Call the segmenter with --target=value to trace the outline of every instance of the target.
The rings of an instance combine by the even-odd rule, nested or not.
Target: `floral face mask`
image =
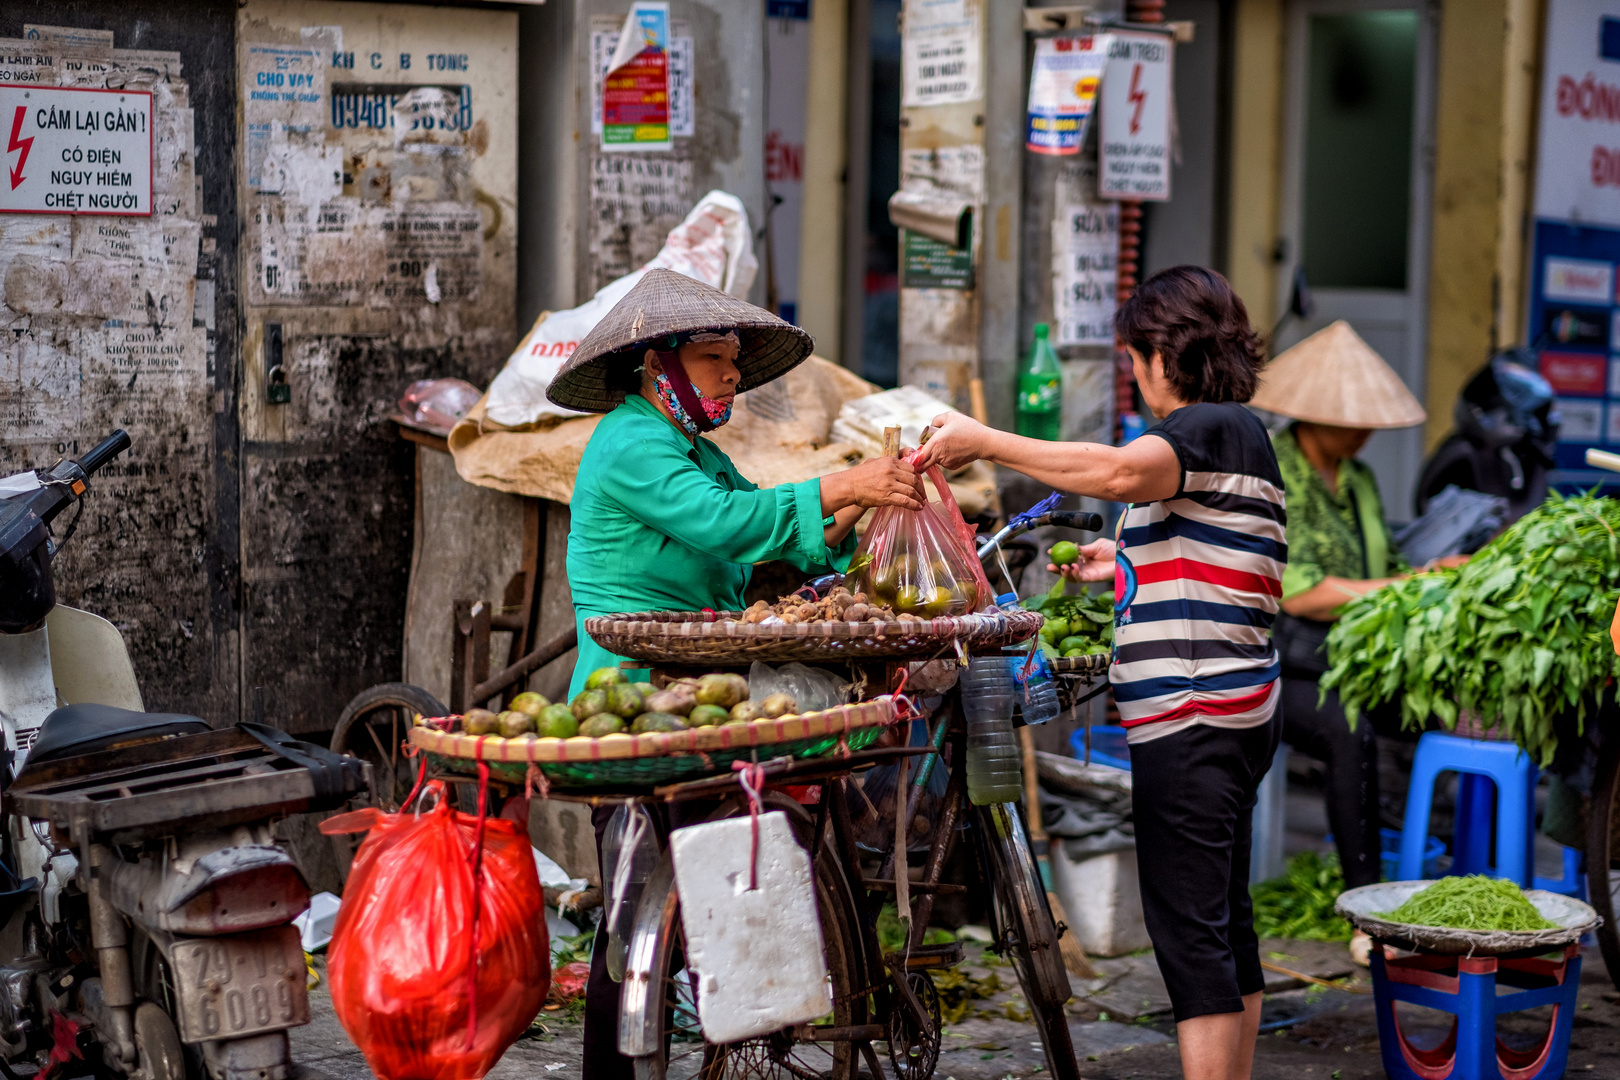
[[[708,397],[694,385],[692,389],[708,422],[707,427],[700,427],[680,401],[677,396],[668,374],[659,374],[655,380],[656,392],[680,425],[694,437],[702,431],[718,428],[729,421],[732,411],[732,403],[719,401]]]

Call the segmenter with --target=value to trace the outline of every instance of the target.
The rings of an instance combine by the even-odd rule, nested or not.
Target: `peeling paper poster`
[[[982,95],[982,14],[978,0],[906,0],[902,33],[902,51],[903,107],[919,107],[962,103],[978,100]]]
[[[1118,204],[1113,202],[1087,202],[1063,206],[1053,225],[1053,306],[1057,328],[1054,344],[1060,346],[1112,346],[1114,342],[1113,319],[1117,300]]]
[[[1029,89],[1026,147],[1033,152],[1055,156],[1078,155],[1084,142],[1103,73],[1108,61],[1109,35],[1089,35],[1080,37],[1037,38]]]
[[[672,138],[689,138],[695,134],[695,109],[693,97],[693,79],[694,38],[688,33],[682,33],[685,25],[677,20],[672,22],[669,55],[670,132]],[[591,32],[591,134],[600,136],[603,130],[602,89],[620,34],[619,30],[596,29]]]
[[[610,151],[666,151],[672,149],[669,64],[670,42],[669,5],[661,0],[637,0],[627,17],[610,60],[602,91],[602,149]]]
[[[241,78],[248,187],[259,192],[265,180],[265,162],[272,152],[271,143],[304,140],[324,141],[326,80],[323,50],[314,47],[276,44],[248,44]],[[270,183],[280,184],[280,172],[275,172]],[[280,160],[285,161],[286,150],[280,150]]]

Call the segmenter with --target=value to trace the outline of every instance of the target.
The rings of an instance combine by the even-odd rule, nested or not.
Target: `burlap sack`
[[[831,427],[844,403],[880,390],[837,364],[812,356],[783,377],[738,397],[731,422],[707,436],[731,458],[745,477],[763,488],[815,478],[859,464],[863,453],[851,444],[831,441]],[[448,440],[458,474],[470,483],[511,493],[570,502],[577,468],[599,416],[544,420],[525,429],[508,429],[485,419],[483,399],[453,429]],[[990,467],[980,462],[951,480],[951,488],[965,516],[972,518],[994,506],[994,475]]]

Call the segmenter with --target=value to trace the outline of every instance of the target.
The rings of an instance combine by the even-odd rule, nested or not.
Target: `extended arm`
[[[921,467],[936,464],[951,470],[982,459],[1020,472],[1060,490],[1115,502],[1145,502],[1173,498],[1181,487],[1181,466],[1173,446],[1164,438],[1139,438],[1120,448],[1086,442],[1053,442],[1031,439],[990,428],[962,414],[950,413],[934,419],[935,434],[923,448]]]

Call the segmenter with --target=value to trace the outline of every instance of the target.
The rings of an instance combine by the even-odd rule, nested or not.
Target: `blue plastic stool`
[[[1512,880],[1525,889],[1533,885],[1534,794],[1539,771],[1526,753],[1512,743],[1468,739],[1430,731],[1421,736],[1411,772],[1397,880],[1416,880],[1422,877],[1423,841],[1427,836],[1435,782],[1442,771],[1456,771],[1460,774],[1451,874],[1487,874]],[[1492,783],[1497,794],[1495,813],[1496,838],[1494,866],[1491,861]]]
[[[1573,897],[1585,901],[1587,897],[1584,853],[1575,848],[1562,847],[1563,873],[1561,878],[1546,878],[1538,876],[1534,879],[1534,888]]]
[[[1070,740],[1073,754],[1076,759],[1083,761],[1087,758],[1086,734],[1089,730],[1091,743],[1089,757],[1091,762],[1129,771],[1131,767],[1126,729],[1118,725],[1093,725],[1088,728],[1080,728],[1071,733]]]
[[[1391,1080],[1550,1080],[1564,1075],[1580,979],[1581,961],[1578,945],[1567,946],[1561,957],[1513,959],[1424,955],[1385,958],[1382,942],[1375,942],[1370,959],[1383,1067]],[[1494,1030],[1497,1015],[1553,1004],[1554,1016],[1542,1044],[1524,1052],[1501,1045]],[[1426,1050],[1413,1046],[1401,1031],[1394,1007],[1400,1001],[1449,1013],[1455,1018],[1449,1035],[1437,1047]],[[1513,987],[1513,992],[1498,994],[1498,987]]]

